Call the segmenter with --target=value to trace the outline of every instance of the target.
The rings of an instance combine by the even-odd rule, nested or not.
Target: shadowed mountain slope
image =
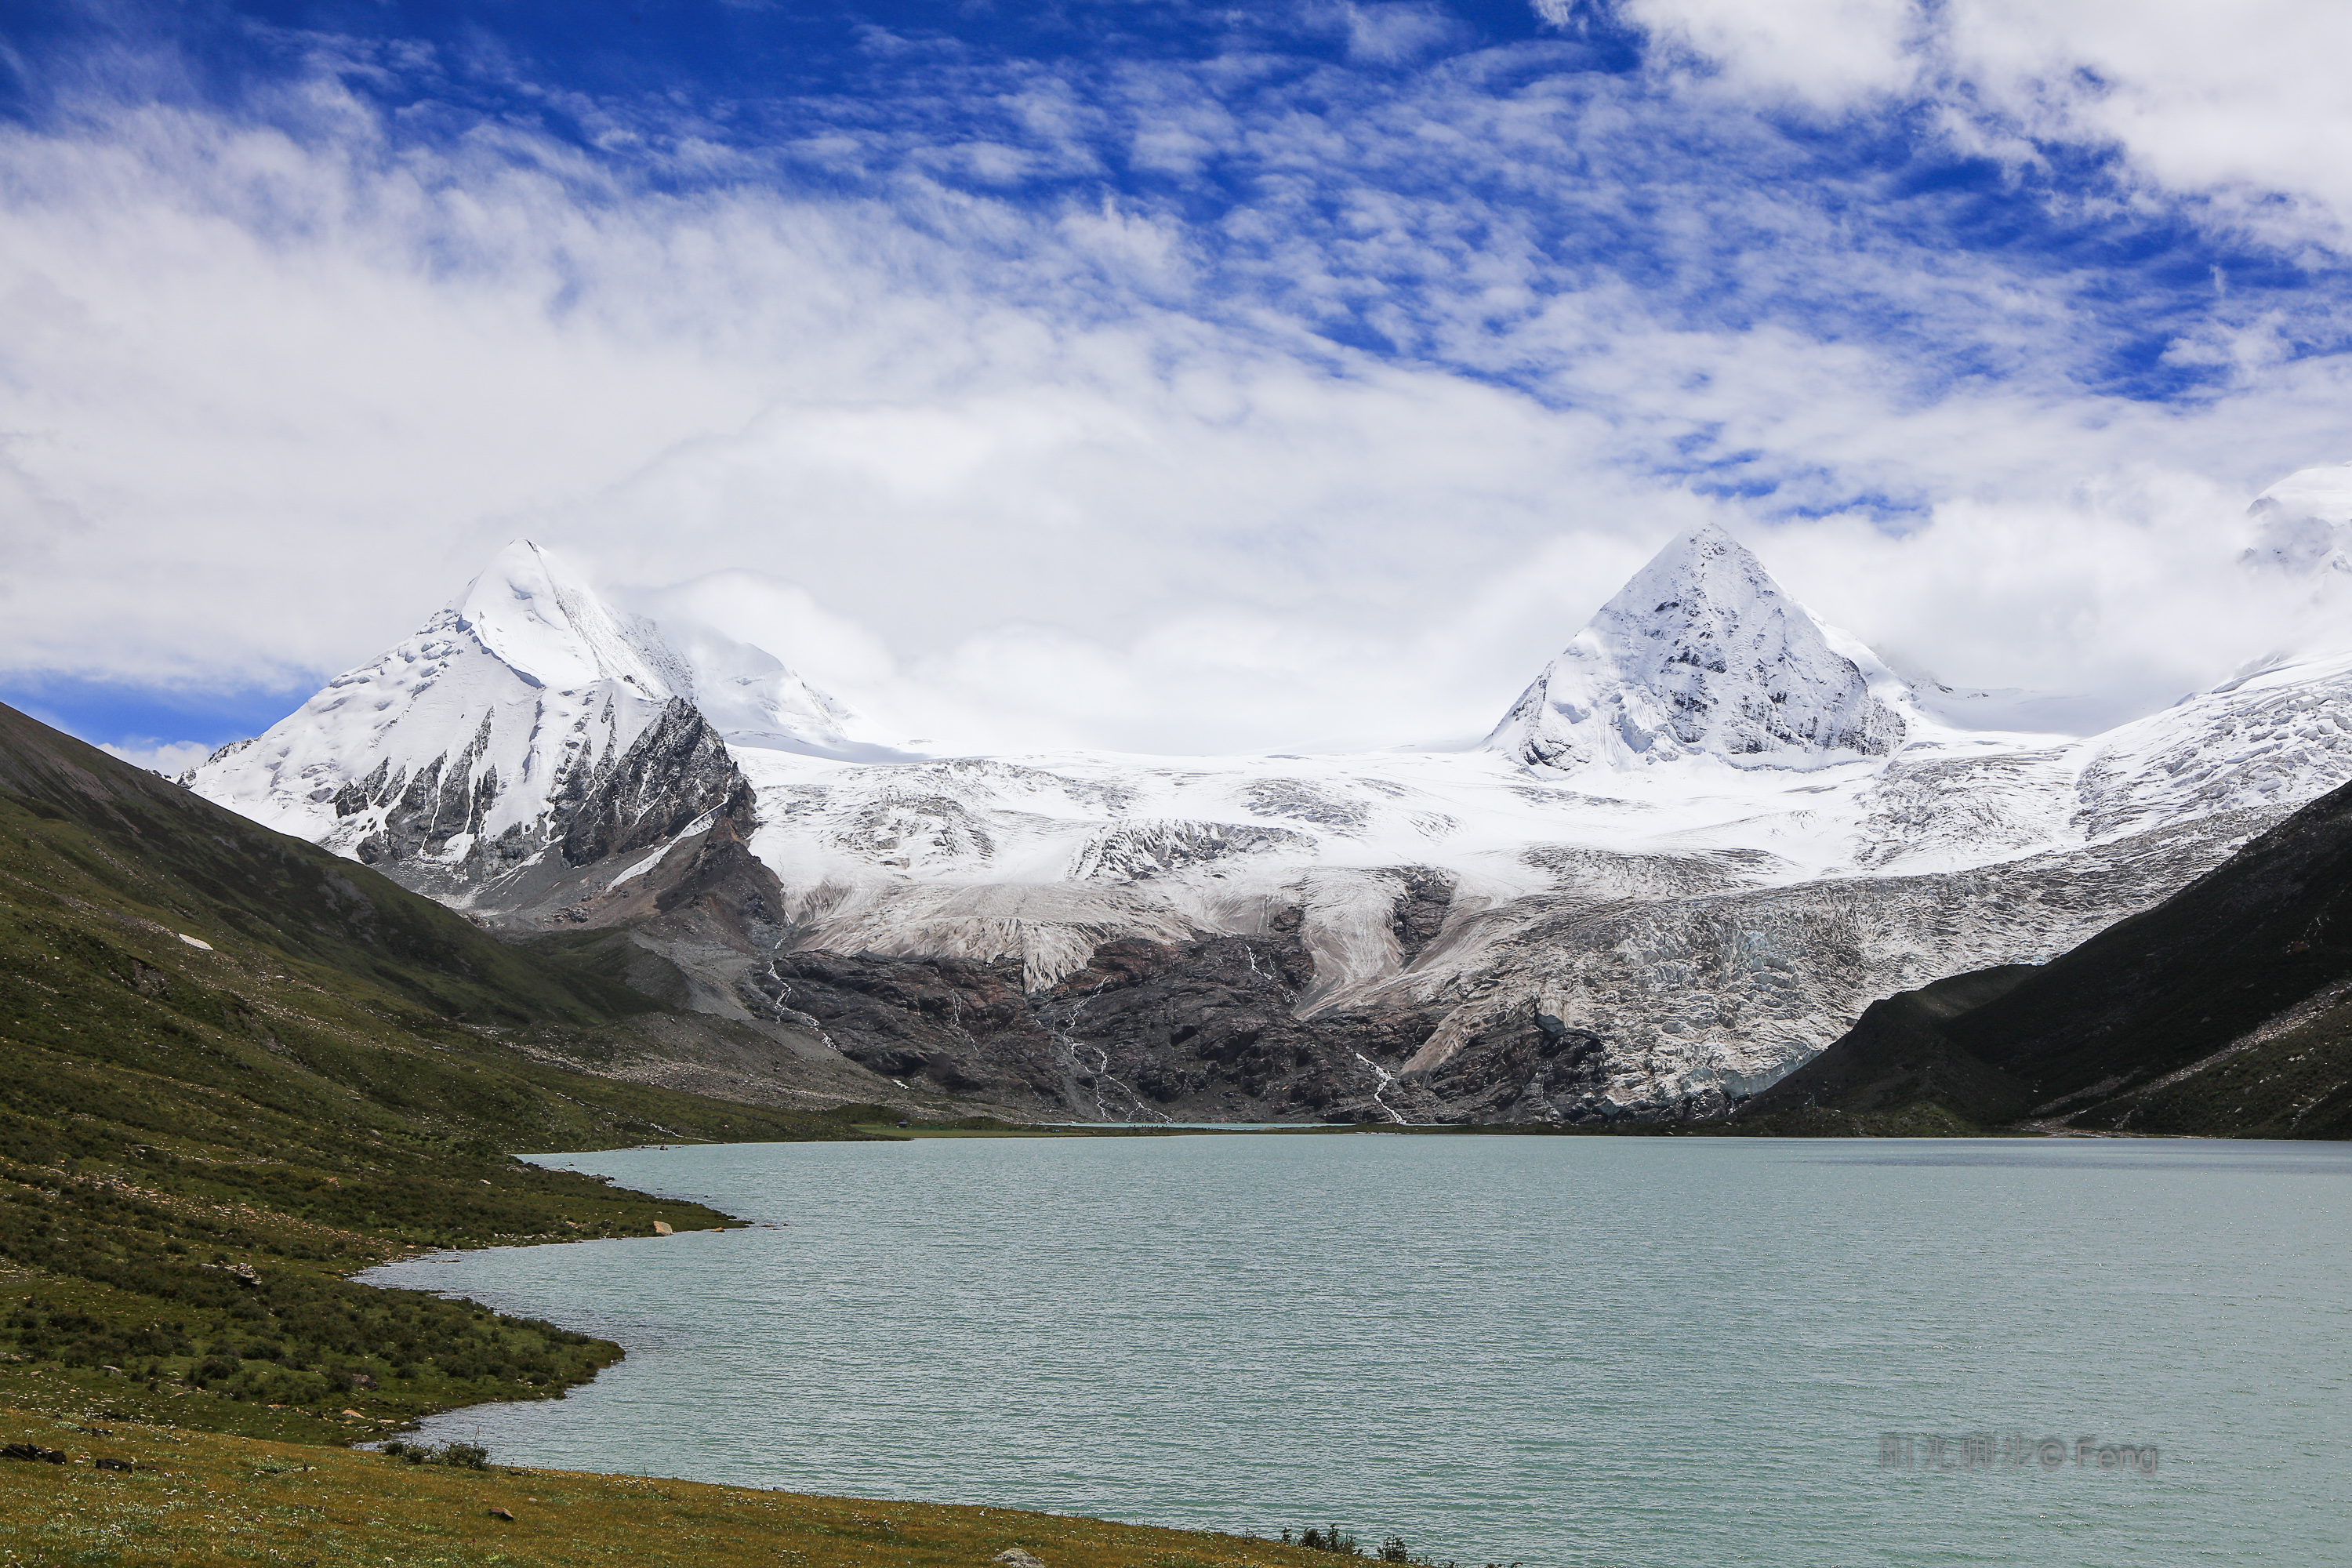
[[[1930,1106],[1948,1111],[2014,1102],[2030,1092],[2015,1079],[1957,1047],[1944,1031],[1954,1019],[2000,996],[2036,971],[2031,965],[2008,965],[1950,977],[1872,1004],[1851,1030],[1819,1057],[1740,1107],[1738,1120],[1760,1121],[1792,1112],[1811,1113],[1829,1130],[1894,1131],[1885,1119],[1912,1117],[1915,1107]],[[1915,1130],[1937,1132],[1950,1129],[1932,1117]]]
[[[2006,968],[1958,977],[1874,1005],[1855,1027],[1816,1058],[1744,1105],[1736,1120],[1762,1131],[1806,1131],[1811,1122],[1846,1119],[1852,1130],[1877,1130],[1872,1121],[1925,1105],[1981,1126],[2040,1119],[2072,1128],[2155,1133],[2287,1137],[2352,1137],[2352,785],[2315,801],[2158,906],[2116,924],[2040,969]]]

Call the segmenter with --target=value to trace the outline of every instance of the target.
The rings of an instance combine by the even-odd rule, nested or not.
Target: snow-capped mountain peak
[[[2042,960],[2196,877],[2300,803],[2352,776],[2352,655],[2267,663],[2176,707],[2087,739],[1946,726],[1937,702],[1998,700],[1895,670],[1790,597],[1738,542],[1708,527],[1676,537],[1580,631],[1481,751],[1168,759],[1095,752],[922,759],[845,739],[851,715],[755,646],[675,616],[656,626],[611,608],[544,552],[519,543],[411,638],[333,682],[267,735],[208,760],[193,780],[211,798],[379,868],[491,921],[525,930],[617,924],[690,981],[696,1007],[750,1017],[875,1071],[1113,1117],[1406,1114],[1528,1121],[1665,1113],[1753,1090],[1843,1031],[1872,999],[1962,969]]]
[[[485,649],[530,683],[557,689],[582,688],[602,680],[618,681],[658,700],[691,693],[692,677],[649,623],[615,615],[577,577],[528,539],[507,545],[450,607]]]
[[[839,758],[877,749],[845,738],[855,715],[761,650],[690,626],[674,642],[655,622],[613,609],[575,573],[530,541],[516,541],[410,638],[335,679],[259,739],[223,748],[183,780],[204,795],[268,824],[375,864],[402,866],[410,884],[462,901],[541,866],[630,841],[646,823],[690,820],[728,799],[739,778],[725,742]]]
[[[1783,591],[1752,553],[1714,525],[1700,525],[1675,538],[1604,605],[1519,700],[1486,742],[1529,764],[1568,769],[1597,763],[1628,765],[1705,753],[1744,766],[1807,767],[1885,755],[1902,742],[1907,726],[1898,705],[1902,683],[1853,638],[1826,627]],[[1839,646],[1860,653],[1868,668]]]
[[[517,542],[416,632],[366,664],[341,674],[257,740],[222,749],[186,777],[192,788],[262,822],[372,862],[416,861],[423,884],[440,891],[521,863],[567,827],[567,809],[675,707],[691,699],[691,674],[649,623],[613,614],[583,581],[530,542]]]

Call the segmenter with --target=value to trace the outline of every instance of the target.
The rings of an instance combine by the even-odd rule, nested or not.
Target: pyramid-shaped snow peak
[[[457,622],[491,655],[524,679],[547,689],[582,688],[602,681],[614,681],[656,700],[691,693],[692,678],[649,622],[615,616],[586,585],[530,541],[516,541],[502,551],[473,582],[452,608]]]
[[[1625,765],[1704,753],[1746,766],[1811,767],[1887,754],[1903,742],[1906,723],[1896,707],[1874,693],[1871,673],[1832,646],[1833,634],[1778,586],[1751,552],[1710,524],[1679,535],[1628,582],[1522,696],[1486,742],[1531,765],[1568,768],[1600,763]]]
[[[620,782],[662,773],[663,810],[627,809],[646,820],[692,819],[734,787],[729,742],[828,753],[851,745],[840,727],[856,717],[761,651],[694,628],[676,641],[648,619],[616,612],[535,544],[520,541],[506,548],[455,602],[376,659],[340,676],[259,739],[223,749],[184,780],[205,796],[264,823],[392,870],[435,892],[509,874],[551,847],[572,858],[600,837],[581,828]]]
[[[547,839],[555,804],[614,766],[672,705],[691,702],[692,677],[649,622],[615,615],[581,581],[530,542],[516,542],[415,634],[364,665],[341,675],[257,741],[223,750],[185,780],[201,794],[268,825],[366,859],[467,859],[499,839],[509,858]]]

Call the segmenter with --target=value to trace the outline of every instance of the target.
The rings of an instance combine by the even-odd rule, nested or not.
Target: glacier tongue
[[[1832,644],[1833,635],[1784,593],[1748,551],[1710,524],[1680,534],[1629,581],[1521,697],[1486,742],[1530,764],[1567,769],[1597,763],[1626,765],[1706,753],[1741,765],[1807,767],[1887,755],[1902,742],[1907,727],[1902,713],[1873,689],[1872,674]]]

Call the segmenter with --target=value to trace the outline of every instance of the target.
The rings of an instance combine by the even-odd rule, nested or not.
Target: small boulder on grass
[[[1045,1568],[1041,1560],[1023,1548],[1013,1547],[996,1555],[992,1561],[1007,1568]]]

